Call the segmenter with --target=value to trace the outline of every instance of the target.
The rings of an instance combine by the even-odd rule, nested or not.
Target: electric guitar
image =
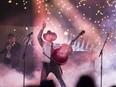
[[[65,43],[61,45],[61,47],[57,49],[54,49],[52,53],[51,52],[51,57],[57,64],[61,65],[65,64],[68,59],[68,56],[72,53],[73,49],[72,51],[72,46],[77,39],[79,37],[86,32],[83,30],[79,33],[79,35],[74,38],[70,43],[69,45]]]

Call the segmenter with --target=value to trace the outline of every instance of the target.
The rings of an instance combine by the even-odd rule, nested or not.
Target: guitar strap
[[[50,57],[43,52],[43,53],[47,58],[52,59]]]

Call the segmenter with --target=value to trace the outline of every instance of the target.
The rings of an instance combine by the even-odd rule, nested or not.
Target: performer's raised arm
[[[46,26],[46,25],[45,21],[42,26],[42,28],[39,33],[38,36],[38,40],[40,45],[42,46],[43,42],[42,35],[44,30]]]

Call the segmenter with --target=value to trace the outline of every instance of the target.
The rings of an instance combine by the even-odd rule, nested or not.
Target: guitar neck
[[[85,31],[83,29],[79,34],[79,35],[74,38],[71,42],[70,45],[73,45],[74,43],[81,35],[85,33]]]
[[[70,43],[70,45],[73,45],[76,40],[77,40],[80,35],[79,35],[73,39]]]

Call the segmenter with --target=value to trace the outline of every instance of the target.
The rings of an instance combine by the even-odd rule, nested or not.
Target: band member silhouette
[[[9,33],[7,37],[7,42],[4,46],[4,47],[0,49],[0,54],[4,54],[4,61],[3,61],[5,65],[9,67],[16,68],[18,66],[19,62],[19,60],[17,56],[18,56],[18,50],[20,49],[20,45],[17,41],[16,43],[16,39],[14,35],[15,34]]]
[[[54,42],[57,38],[57,36],[55,32],[51,32],[49,29],[46,33],[43,34],[44,29],[45,29],[46,25],[46,23],[43,23],[43,26],[38,35],[38,39],[39,43],[43,49],[43,56],[42,61],[43,65],[41,73],[41,82],[40,83],[45,80],[46,80],[49,73],[51,72],[55,75],[59,82],[61,86],[62,87],[66,87],[66,86],[62,78],[62,71],[59,64],[58,64],[54,61],[52,59],[51,54],[54,49],[54,45],[53,40]],[[42,35],[43,35],[43,39],[42,40]]]

